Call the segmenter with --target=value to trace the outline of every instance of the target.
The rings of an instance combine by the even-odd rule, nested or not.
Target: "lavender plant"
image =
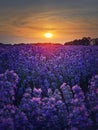
[[[39,45],[14,45],[7,47],[0,47],[0,130],[60,130],[97,130],[98,128],[98,69],[98,47],[92,46],[75,46],[51,45],[47,46]]]

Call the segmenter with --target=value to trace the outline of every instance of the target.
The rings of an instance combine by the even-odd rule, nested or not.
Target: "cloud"
[[[4,1],[0,1],[0,35],[5,34],[9,36],[10,33],[10,39],[12,34],[12,38],[13,36],[13,35],[17,37],[18,36],[29,37],[38,38],[41,32],[50,31],[51,31],[57,35],[58,37],[62,37],[62,39],[65,39],[65,33],[67,37],[73,37],[73,35],[77,36],[77,37],[84,34],[88,34],[94,36],[96,36],[98,33],[98,10],[97,6],[98,4],[98,0],[81,0],[83,1],[77,0],[30,0],[13,0],[7,1],[9,0],[2,0]]]

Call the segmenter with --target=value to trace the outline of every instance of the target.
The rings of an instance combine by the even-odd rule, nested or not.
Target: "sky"
[[[90,37],[94,38],[98,37],[98,0],[0,0],[0,42],[7,43],[13,43],[11,44],[18,43],[25,43],[46,42],[51,42],[62,43],[76,39],[79,39],[83,37]],[[48,32],[53,33],[53,37],[49,39],[45,38],[44,34]]]

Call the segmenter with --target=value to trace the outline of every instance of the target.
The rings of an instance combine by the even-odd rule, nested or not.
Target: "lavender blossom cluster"
[[[0,130],[88,130],[98,130],[98,47],[92,46],[74,46],[52,45],[16,45],[10,46],[0,47],[0,107]]]

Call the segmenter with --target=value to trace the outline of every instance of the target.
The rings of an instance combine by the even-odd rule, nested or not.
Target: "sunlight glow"
[[[51,33],[46,33],[44,34],[45,38],[52,38],[53,36],[53,34]]]

